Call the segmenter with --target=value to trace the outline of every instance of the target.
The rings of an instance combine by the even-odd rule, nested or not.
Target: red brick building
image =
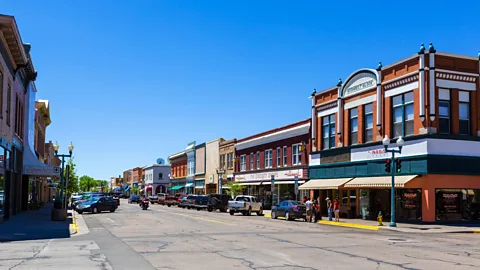
[[[341,213],[349,216],[375,219],[380,210],[388,220],[390,214],[391,178],[385,167],[386,160],[392,156],[386,152],[381,140],[386,136],[392,139],[391,147],[398,149],[395,142],[401,135],[405,141],[401,154],[396,155],[401,161],[402,165],[395,178],[396,220],[435,222],[469,220],[479,220],[478,215],[469,215],[467,209],[480,200],[480,111],[479,79],[480,71],[479,57],[437,52],[432,45],[427,49],[422,45],[418,53],[386,66],[379,65],[376,69],[360,69],[352,73],[344,82],[340,81],[336,86],[312,95],[312,148],[309,173],[310,181],[299,189],[311,190],[311,195],[322,200],[326,197],[337,198],[341,201]]]
[[[180,152],[172,155],[168,157],[168,160],[171,165],[170,181],[170,185],[169,192],[174,193],[184,191],[184,187],[188,181],[186,180],[187,174],[187,156],[184,150]]]
[[[300,184],[304,182],[308,179],[308,159],[310,151],[309,143],[310,133],[310,119],[302,121],[237,140],[235,147],[235,153],[236,157],[234,177],[235,181],[246,186],[245,193],[257,196],[265,202],[266,208],[270,207],[272,199],[276,202],[286,199],[295,199],[295,191],[294,180],[297,176]],[[272,175],[275,179],[273,195],[271,181]]]

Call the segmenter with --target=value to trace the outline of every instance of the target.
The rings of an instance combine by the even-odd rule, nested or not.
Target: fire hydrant
[[[377,218],[378,222],[378,226],[383,226],[383,217],[381,211],[380,211]]]

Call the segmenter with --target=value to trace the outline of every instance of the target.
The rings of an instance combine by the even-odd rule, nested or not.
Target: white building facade
[[[153,165],[145,167],[145,181],[147,196],[160,193],[166,193],[170,183],[171,164],[153,164]]]

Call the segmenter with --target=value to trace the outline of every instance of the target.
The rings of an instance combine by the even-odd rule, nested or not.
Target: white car
[[[249,216],[252,212],[256,212],[259,216],[263,216],[263,208],[261,203],[257,201],[257,198],[253,196],[246,196],[242,195],[236,197],[235,200],[231,201],[228,202],[228,206],[230,214],[234,216],[235,212],[240,212],[244,215]]]

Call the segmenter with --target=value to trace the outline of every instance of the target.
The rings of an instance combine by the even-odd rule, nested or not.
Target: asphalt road
[[[225,213],[190,210],[157,205],[153,205],[145,212],[136,205],[129,205],[123,199],[121,206],[115,213],[87,214],[82,215],[90,232],[73,236],[69,239],[52,240],[40,252],[36,251],[38,258],[24,258],[20,266],[12,269],[201,269],[366,269],[480,269],[480,235],[468,234],[409,234],[386,231],[370,231],[301,222],[279,220],[253,215],[248,217],[240,215],[231,216]],[[54,252],[44,255],[49,250],[57,250],[70,260],[70,265],[56,257]],[[17,258],[22,259],[30,250],[21,253],[21,248],[17,246]],[[42,243],[32,241],[29,245]]]

